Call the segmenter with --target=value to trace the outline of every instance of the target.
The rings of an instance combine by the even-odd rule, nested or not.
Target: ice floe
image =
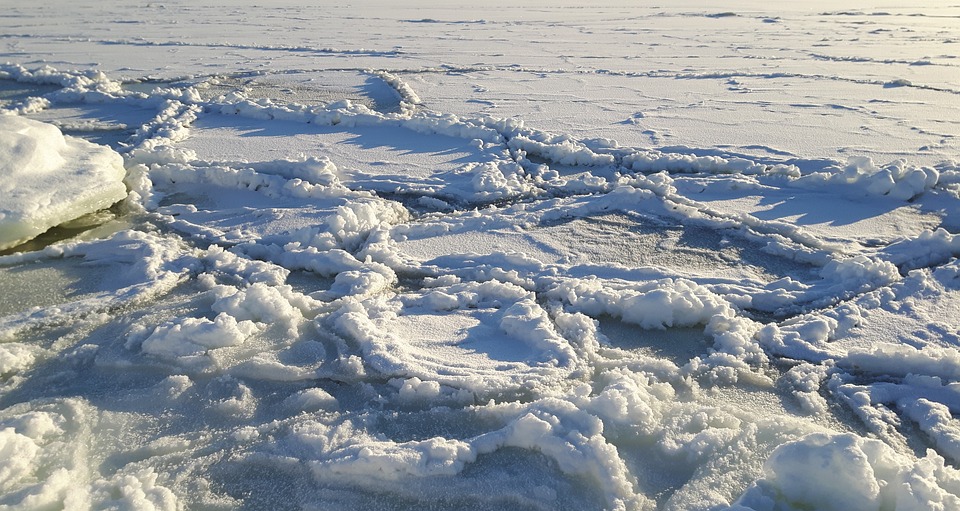
[[[9,248],[31,239],[51,228],[89,213],[105,208],[126,197],[126,189],[123,183],[125,171],[121,157],[110,149],[73,138],[66,137],[54,126],[13,115],[1,115],[0,120],[0,170],[4,200],[0,212],[0,249]]]

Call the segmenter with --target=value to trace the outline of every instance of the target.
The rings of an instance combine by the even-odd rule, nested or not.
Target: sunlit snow
[[[13,115],[2,115],[0,121],[0,187],[3,192],[3,204],[0,208],[0,249],[12,247],[29,240],[51,228],[104,208],[124,198],[127,192],[123,184],[124,171],[121,157],[109,148],[92,144],[83,140],[67,138],[54,126]]]
[[[220,509],[733,510],[737,511],[960,509],[960,70],[957,27],[960,8],[947,2],[806,2],[790,6],[743,0],[723,4],[538,1],[523,3],[174,1],[121,3],[59,1],[4,4],[0,51],[0,509]]]

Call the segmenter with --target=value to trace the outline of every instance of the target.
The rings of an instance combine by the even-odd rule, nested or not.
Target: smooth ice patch
[[[344,123],[331,126],[311,123],[277,120],[268,123],[240,116],[206,115],[197,120],[190,138],[181,143],[181,147],[194,151],[198,158],[209,161],[258,161],[310,157],[327,157],[335,163],[342,181],[353,188],[370,189],[387,192],[424,192],[431,194],[459,195],[478,191],[475,176],[483,169],[476,167],[502,156],[499,150],[487,149],[473,139],[418,132],[388,121],[378,122],[367,120],[364,125],[348,126]]]
[[[0,267],[0,296],[6,297],[0,304],[0,316],[23,312],[36,307],[46,307],[92,296],[101,289],[100,283],[110,270],[105,267],[83,265],[81,259],[58,259],[5,267]]]
[[[19,102],[41,97],[60,88],[59,86],[48,84],[34,84],[22,83],[12,80],[4,79],[0,79],[0,107],[6,107],[15,105]]]

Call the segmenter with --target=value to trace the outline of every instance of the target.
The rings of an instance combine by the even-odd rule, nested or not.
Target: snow
[[[892,452],[890,447],[877,440],[860,438],[849,434],[832,436],[818,434],[809,436],[800,441],[782,446],[775,451],[765,466],[765,476],[742,497],[734,509],[772,509],[771,504],[778,500],[789,502],[781,509],[801,509],[805,507],[827,510],[856,509],[952,509],[960,505],[957,495],[942,489],[957,485],[956,473],[945,466],[943,458],[931,452],[914,463],[906,463]]]
[[[959,8],[937,1],[915,6],[893,0],[783,5],[737,0],[719,9],[691,0],[658,7],[617,0],[589,7],[566,1],[484,4],[424,2],[301,5],[289,2],[99,4],[83,1],[8,6],[0,71],[0,505],[14,509],[549,509],[798,511],[804,509],[960,509],[960,168],[957,163],[958,77],[952,30]]]
[[[0,119],[0,188],[5,196],[0,213],[0,249],[10,248],[26,241],[55,226],[107,207],[126,197],[126,189],[122,181],[125,174],[122,158],[111,149],[65,136],[54,126],[13,115],[2,115]]]
[[[142,343],[142,350],[146,353],[163,357],[177,357],[201,354],[210,349],[241,344],[248,337],[256,331],[256,325],[250,321],[237,322],[234,316],[221,313],[212,321],[202,318],[186,318],[176,322],[166,323],[159,326]]]

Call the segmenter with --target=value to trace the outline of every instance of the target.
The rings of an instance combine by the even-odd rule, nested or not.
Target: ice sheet
[[[538,0],[521,5],[424,2],[296,5],[290,2],[98,4],[82,1],[10,5],[4,16],[0,98],[4,173],[29,159],[67,181],[53,186],[7,175],[0,183],[39,204],[38,187],[122,202],[0,255],[0,507],[87,509],[570,509],[653,510],[960,509],[960,318],[960,172],[956,152],[958,73],[954,27],[960,9],[947,3],[817,2],[785,6],[741,0],[718,7],[690,1],[654,6],[619,0],[598,5]]]

